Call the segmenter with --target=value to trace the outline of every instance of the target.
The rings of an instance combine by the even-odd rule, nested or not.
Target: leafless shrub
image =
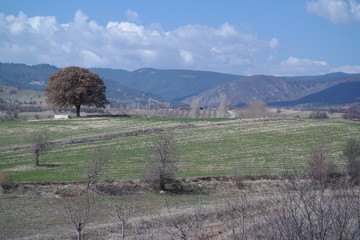
[[[49,135],[48,131],[44,130],[39,130],[41,131],[35,131],[31,133],[30,132],[29,138],[31,143],[31,147],[34,158],[34,162],[36,166],[40,166],[39,159],[42,153],[46,151],[49,145]]]
[[[345,113],[344,112],[342,116],[344,119],[355,120],[359,120],[360,118],[360,104],[356,105],[355,105],[348,108]]]
[[[244,181],[244,177],[242,173],[240,172],[242,171],[236,171],[233,175],[233,180],[236,186],[239,190],[244,189],[245,186]]]
[[[357,184],[360,183],[360,140],[353,138],[352,138],[347,141],[342,151],[344,159],[345,159],[347,169],[347,173],[350,178],[353,182]]]
[[[220,116],[218,117],[222,118],[226,118],[227,117],[228,105],[228,100],[226,95],[224,94],[223,93],[220,97],[219,107],[218,108],[219,114]]]
[[[329,118],[328,114],[326,112],[322,111],[313,111],[309,114],[309,118],[316,119],[322,119]]]
[[[218,208],[216,212],[216,217],[220,223],[222,223],[231,233],[232,239],[237,240],[247,239],[249,235],[247,227],[249,220],[250,222],[250,217],[248,216],[249,208],[247,197],[243,192],[238,199],[237,197],[235,200],[230,200]]]
[[[163,239],[159,236],[162,236],[163,234],[160,230],[162,226],[161,220],[160,220],[159,216],[154,216],[147,219],[142,218],[140,222],[135,227],[135,235],[134,239],[138,239],[141,240],[145,239],[154,240]]]
[[[19,115],[19,110],[20,104],[19,106],[18,102],[14,101],[15,102],[8,102],[6,103],[4,108],[5,112],[6,116],[5,114],[4,120],[13,120],[18,119]]]
[[[153,144],[150,148],[150,150],[152,153],[151,157],[147,159],[147,164],[144,169],[143,178],[144,181],[161,190],[166,190],[166,185],[174,180],[173,178],[177,170],[177,163],[179,159],[174,138],[170,135],[161,135]]]
[[[310,153],[309,158],[307,162],[307,170],[308,176],[312,179],[317,181],[324,182],[328,180],[331,176],[331,174],[335,172],[336,167],[335,163],[334,163],[330,161],[327,153],[328,151],[327,147],[324,142],[318,141],[312,149]]]
[[[190,114],[192,118],[199,118],[200,116],[200,99],[198,98],[194,98],[192,101],[191,111]]]
[[[248,107],[244,108],[242,108],[239,112],[239,117],[242,118],[258,118],[269,117],[271,114],[268,110],[266,105],[265,102],[261,101],[254,101],[249,104]]]
[[[175,215],[173,209],[169,207],[167,209],[167,213],[161,217],[162,222],[164,223],[168,234],[171,236],[171,239],[182,239],[180,240],[196,239],[197,232],[198,232],[201,226],[202,221],[203,217],[203,210],[199,204],[194,205],[190,214]]]
[[[267,239],[280,239],[289,240],[297,239],[301,240],[305,239],[360,239],[360,233],[359,229],[360,225],[360,193],[359,189],[342,183],[331,189],[324,187],[325,185],[302,182],[297,179],[290,179],[287,186],[286,184],[280,193],[278,198],[271,200],[266,204],[273,206],[264,216],[266,227],[261,235]]]
[[[95,148],[94,149],[91,156],[91,160],[87,169],[86,170],[86,176],[88,189],[90,186],[90,184],[94,183],[94,181],[98,180],[104,172],[111,158],[111,152],[107,149],[103,148],[99,146]]]
[[[89,222],[94,213],[95,207],[94,198],[95,197],[89,194],[85,196],[87,197],[66,198],[63,202],[63,212],[64,214],[70,221],[75,227],[77,232],[77,239],[80,240],[82,239],[82,232]]]

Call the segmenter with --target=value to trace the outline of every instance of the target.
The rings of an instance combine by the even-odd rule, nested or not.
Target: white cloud
[[[139,14],[137,12],[130,9],[129,8],[126,12],[126,16],[128,21],[130,22],[134,22],[136,23],[140,21]]]
[[[352,21],[360,21],[360,4],[355,1],[357,0],[317,0],[313,1],[309,1],[306,3],[306,7],[309,12],[316,14],[329,20],[334,23],[342,23]]]
[[[269,42],[269,44],[270,48],[275,49],[280,47],[279,40],[276,38],[272,38]]]
[[[226,23],[216,28],[203,25],[189,25],[168,31],[163,31],[159,25],[144,26],[133,22],[119,22],[111,21],[103,26],[92,20],[80,10],[77,10],[72,21],[60,24],[54,16],[42,16],[28,17],[21,11],[18,16],[0,14],[0,62],[14,62],[32,64],[47,63],[61,67],[72,65],[87,67],[108,67],[132,70],[144,67],[151,67],[163,69],[176,68],[185,68],[216,71],[241,74],[305,75],[325,73],[329,72],[333,69],[325,61],[317,61],[304,58],[290,57],[284,61],[278,60],[277,51],[281,46],[278,39],[274,37],[269,40],[261,39],[257,35],[241,31],[234,26]],[[343,66],[339,71],[359,71],[357,66]]]
[[[80,10],[76,10],[73,21],[60,24],[54,16],[42,16],[28,17],[21,11],[18,16],[0,14],[0,62],[22,62],[30,64],[47,63],[62,67],[70,65],[77,65],[87,67],[105,67],[122,68],[131,70],[141,67],[172,68],[185,68],[244,73],[246,68],[253,68],[258,56],[266,56],[276,48],[279,44],[277,39],[264,40],[255,35],[239,31],[236,27],[227,23],[215,28],[204,25],[189,25],[168,31],[163,31],[160,26],[143,26],[133,22],[120,22],[110,21],[104,27],[91,19]],[[127,15],[135,20],[140,18],[135,11],[128,10]]]
[[[344,65],[346,66],[336,67],[338,68],[333,68],[332,67],[331,72],[343,72],[351,74],[354,73],[360,73],[360,65],[356,66]]]
[[[180,54],[185,64],[193,64],[194,62],[193,54],[191,52],[183,50],[180,50]]]
[[[274,74],[277,75],[286,75],[290,76],[299,75],[315,75],[328,73],[330,69],[330,67],[327,62],[323,61],[318,61],[305,58],[304,59],[291,56],[287,59],[282,61],[276,66],[275,67],[274,71],[275,70]]]

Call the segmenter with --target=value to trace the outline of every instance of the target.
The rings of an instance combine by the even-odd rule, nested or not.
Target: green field
[[[181,159],[178,177],[188,177],[230,175],[237,170],[245,174],[274,174],[283,173],[285,168],[302,167],[307,160],[309,152],[316,142],[323,141],[329,146],[331,159],[339,163],[339,168],[342,169],[341,148],[348,138],[360,136],[360,123],[355,123],[338,120],[288,120],[266,121],[246,121],[205,120],[149,118],[109,118],[89,119],[85,118],[69,120],[6,121],[0,122],[0,148],[28,144],[28,134],[32,131],[39,129],[47,129],[50,134],[51,140],[57,140],[104,134],[115,132],[140,130],[163,127],[186,126],[193,125],[199,128],[187,128],[171,131],[177,143]],[[112,158],[104,179],[114,180],[139,179],[146,159],[149,155],[148,146],[157,138],[157,134],[146,134],[137,136],[87,143],[60,146],[52,148],[41,156],[40,163],[49,165],[37,168],[33,167],[31,150],[8,151],[0,153],[0,171],[7,172],[14,180],[24,182],[67,181],[79,181],[84,180],[84,174],[94,147],[100,145],[112,152]]]

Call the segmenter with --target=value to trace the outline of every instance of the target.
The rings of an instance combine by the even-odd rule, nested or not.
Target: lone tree
[[[48,149],[49,143],[48,138],[49,140],[49,135],[47,131],[45,130],[40,130],[42,131],[37,131],[30,133],[29,138],[29,139],[31,143],[31,147],[34,157],[34,162],[36,166],[40,166],[39,159],[40,155]]]
[[[144,170],[144,181],[149,183],[153,186],[158,188],[161,190],[166,190],[166,185],[172,181],[177,170],[177,165],[179,158],[176,147],[175,141],[171,135],[161,135],[159,139],[154,141],[153,145],[150,148],[152,154],[147,160],[147,165]]]
[[[96,74],[88,70],[89,69],[73,66],[69,66],[55,73],[49,77],[49,82],[45,90],[48,104],[60,108],[67,108],[72,106],[76,106],[76,113],[79,118],[80,112],[81,105],[94,105],[97,107],[105,107],[105,105],[109,103],[105,97],[106,88],[102,79]]]

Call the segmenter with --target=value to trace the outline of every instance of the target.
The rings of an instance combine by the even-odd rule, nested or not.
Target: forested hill
[[[220,99],[222,95],[226,95],[230,105],[243,105],[255,101],[263,101],[269,104],[285,106],[294,106],[303,104],[312,105],[332,105],[356,102],[360,102],[360,91],[353,91],[352,86],[357,86],[356,83],[360,81],[360,74],[331,73],[329,74],[318,76],[294,77],[280,77],[260,75],[246,77],[219,85],[214,88],[210,89],[195,96],[184,99],[184,103],[191,103],[194,97],[199,98],[201,105],[210,106],[214,107],[219,105]],[[356,82],[353,84],[345,84],[345,83]]]
[[[94,68],[91,70],[97,73],[102,77],[112,79],[127,86],[140,90],[157,94],[168,100],[175,101],[180,101],[189,96],[195,95],[214,87],[220,84],[242,78],[242,76],[206,71],[182,70],[162,70],[147,68],[139,69],[131,72],[118,69]]]
[[[23,64],[5,63],[0,63],[0,85],[5,85],[14,87],[18,87],[29,90],[44,91],[47,84],[49,76],[61,69],[51,65],[45,64],[36,65],[32,66]],[[134,102],[139,103],[137,102],[147,103],[149,98],[161,102],[165,101],[161,96],[147,92],[131,88],[109,78],[100,75],[104,80],[107,89],[106,93],[109,100],[114,103],[119,102],[127,102],[125,103]]]
[[[173,101],[191,104],[193,98],[199,98],[202,106],[217,107],[222,95],[227,95],[228,105],[243,105],[253,101],[261,100],[269,104],[276,104],[285,106],[325,104],[333,105],[360,101],[360,91],[356,91],[360,78],[360,74],[333,73],[316,76],[279,77],[262,75],[246,76],[235,75],[206,71],[182,70],[162,70],[147,68],[130,71],[120,69],[98,68],[91,68],[90,70],[99,74],[104,80],[107,87],[107,98],[113,102],[125,102],[130,103],[147,102],[150,98],[157,102]],[[38,90],[43,91],[48,81],[48,76],[61,69],[54,66],[43,64],[31,66],[23,64],[0,63],[0,84],[31,90]]]

